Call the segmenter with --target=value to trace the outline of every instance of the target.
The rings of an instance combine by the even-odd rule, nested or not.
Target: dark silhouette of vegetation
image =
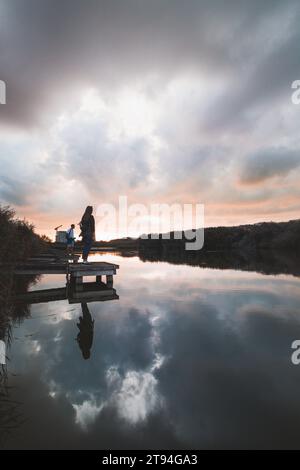
[[[233,227],[218,227],[205,229],[204,236],[204,246],[202,250],[188,252],[185,248],[185,239],[178,240],[174,238],[174,232],[170,234],[170,239],[163,239],[161,235],[156,239],[139,239],[139,256],[142,261],[164,261],[175,264],[184,264],[219,269],[231,269],[255,271],[267,274],[276,274],[285,273],[300,276],[300,219],[288,222],[278,223],[263,223]]]
[[[31,284],[37,281],[35,276],[21,276],[17,277],[13,275],[14,265],[16,262],[25,260],[31,256],[41,251],[50,240],[45,237],[39,237],[34,231],[34,226],[24,220],[20,220],[15,217],[15,213],[12,208],[0,206],[0,339],[5,342],[6,350],[6,360],[9,361],[9,350],[12,339],[12,325],[19,322],[25,317],[29,316],[29,306],[26,304],[15,304],[14,299],[15,292],[26,292]],[[11,397],[11,386],[9,385],[8,376],[7,365],[0,365],[0,446],[4,446],[8,437],[21,425],[24,420],[21,408],[22,404]]]
[[[42,250],[46,243],[46,241],[42,239],[34,232],[34,227],[26,221],[17,219],[13,208],[0,206],[0,334],[5,336],[4,331],[8,331],[8,326],[11,320],[27,314],[28,310],[27,306],[20,306],[16,307],[13,302],[13,293],[17,290],[27,289],[29,284],[34,281],[33,277],[24,277],[21,279],[13,276],[13,267],[16,262],[25,259]]]
[[[237,250],[243,252],[253,252],[261,250],[278,250],[288,252],[300,251],[300,220],[293,220],[293,221],[277,223],[271,222],[266,222],[249,225],[245,225],[228,227],[217,227],[205,228],[204,233],[204,246],[201,252],[218,251],[226,251]],[[178,240],[174,239],[174,232],[170,232],[170,239],[163,239],[161,233],[158,239],[143,239],[139,239],[139,248],[142,250],[150,247],[154,249],[163,251],[166,246],[168,251],[173,247],[176,249],[185,249],[185,242],[190,241],[183,238]]]
[[[43,243],[43,240],[34,231],[33,225],[24,220],[20,220],[15,217],[15,211],[11,208],[7,206],[3,207],[0,206],[0,262],[7,262],[11,263],[18,260],[23,260],[40,250]]]

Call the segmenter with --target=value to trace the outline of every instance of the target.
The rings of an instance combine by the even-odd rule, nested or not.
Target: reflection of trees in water
[[[290,274],[300,277],[300,252],[290,252],[266,250],[256,250],[252,251],[242,250],[206,251],[205,250],[191,251],[186,251],[181,241],[157,240],[145,240],[145,242],[140,244],[139,255],[140,260],[144,262],[167,262],[171,264],[195,266],[206,268],[220,269],[224,270],[228,269],[232,269],[244,271],[253,271],[265,274]]]
[[[30,286],[34,285],[39,280],[38,276],[28,275],[30,276],[13,276],[12,272],[8,271],[0,274],[0,333],[5,330],[13,323],[18,323],[30,315],[30,305],[23,303],[15,303],[14,299],[16,294],[27,292]]]
[[[8,376],[7,371],[5,366],[0,372],[0,448],[2,448],[13,433],[23,424],[25,420],[22,411],[22,402],[15,400],[11,397],[11,394],[13,387],[9,385],[8,380]]]
[[[16,293],[22,293],[27,291],[31,285],[37,282],[37,276],[13,276],[12,272],[8,271],[0,274],[0,339],[5,343],[6,355],[6,362],[9,361],[8,352],[11,345],[12,337],[12,328],[14,324],[19,323],[30,314],[30,306],[27,304],[14,303],[14,297]],[[7,364],[0,364],[0,446],[2,447],[13,432],[19,428],[24,421],[21,408],[22,403],[13,399],[11,396],[12,389],[13,387],[9,385]]]
[[[0,448],[3,448],[10,437],[24,422],[24,419],[22,411],[22,403],[12,398],[11,394],[13,387],[9,384],[7,367],[6,363],[9,359],[7,356],[7,349],[5,345],[5,364],[0,364]],[[9,347],[11,342],[11,324],[8,324],[5,331],[5,336],[3,336],[3,329],[1,330],[2,338],[1,340]]]
[[[1,273],[0,278],[0,337],[6,344],[10,344],[11,340],[11,320],[12,306],[13,284],[13,278],[12,273],[8,272],[4,273]]]

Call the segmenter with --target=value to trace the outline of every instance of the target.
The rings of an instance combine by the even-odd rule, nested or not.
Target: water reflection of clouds
[[[91,304],[90,309],[96,315],[95,346],[88,368],[81,362],[74,339],[75,335],[74,322],[67,320],[61,320],[57,331],[58,324],[39,319],[39,340],[43,347],[37,360],[39,364],[38,368],[43,370],[42,377],[46,384],[51,382],[51,396],[56,397],[60,392],[67,396],[76,411],[77,421],[86,427],[89,423],[87,418],[81,418],[82,414],[96,407],[100,410],[105,406],[115,406],[119,416],[131,422],[136,422],[145,418],[157,402],[155,391],[156,381],[152,373],[160,365],[153,347],[156,343],[152,341],[152,327],[149,314],[136,309],[115,311],[112,316],[101,315],[102,304]],[[111,364],[117,364],[117,374],[118,380],[114,380],[113,385],[108,380],[107,371],[111,369]],[[27,357],[31,352],[37,352],[36,341],[31,341],[23,350]],[[132,416],[130,419],[130,409]],[[82,391],[83,380],[84,386]]]
[[[66,275],[64,274],[51,274],[51,276],[47,275],[39,275],[38,278],[38,282],[34,283],[33,284],[30,288],[31,289],[28,290],[33,291],[41,289],[47,289],[59,287],[64,287],[64,286],[66,282]]]
[[[290,366],[289,349],[291,339],[295,333],[295,322],[288,318],[284,324],[261,311],[246,317],[238,330],[232,327],[233,323],[224,322],[211,305],[200,302],[198,304],[190,305],[171,308],[168,324],[161,331],[162,354],[172,353],[158,374],[160,393],[166,398],[171,415],[176,418],[183,445],[200,447],[237,446],[261,445],[265,442],[272,446],[281,441],[286,443],[293,438],[289,414],[282,410],[289,408],[294,410],[295,416],[292,420],[295,426],[300,415],[297,393],[300,382],[300,378]],[[282,439],[280,428],[281,424],[287,435]],[[191,307],[193,312],[193,322],[190,317]],[[185,308],[190,312],[185,316]],[[278,430],[273,429],[274,423]],[[297,323],[299,329],[299,319]]]
[[[57,324],[63,321],[68,320],[72,321],[78,318],[78,314],[80,310],[80,306],[77,305],[73,306],[69,305],[67,301],[54,301],[49,303],[39,304],[35,304],[31,306],[31,315],[30,320],[34,320],[40,323],[51,324]]]
[[[152,271],[152,264],[129,259],[118,260],[121,268],[115,282],[118,291],[124,292],[118,302],[93,303],[88,306],[95,321],[93,351],[89,361],[82,361],[76,341],[76,320],[80,314],[78,308],[67,317],[63,314],[70,306],[65,302],[57,302],[59,323],[45,316],[36,320],[40,350],[32,359],[30,365],[26,362],[29,352],[22,344],[14,345],[14,365],[38,375],[56,409],[63,406],[65,411],[60,411],[75,443],[78,430],[74,431],[73,425],[87,434],[90,443],[95,443],[96,436],[101,435],[101,444],[116,448],[121,443],[138,442],[138,428],[143,425],[143,444],[154,445],[160,435],[160,446],[187,447],[221,447],[259,445],[275,446],[279,442],[286,445],[295,439],[293,431],[300,419],[300,408],[297,394],[300,384],[299,374],[290,364],[290,343],[300,331],[300,321],[297,315],[300,296],[299,280],[289,277],[269,277],[252,273],[223,272],[176,265],[176,271],[181,273],[178,279],[172,274],[170,282],[156,278],[157,264],[153,276],[141,277],[140,270]],[[30,320],[21,326],[24,335],[28,332]],[[49,307],[34,306],[49,314]],[[130,271],[130,279],[125,275]]]
[[[159,399],[157,389],[157,381],[153,375],[149,372],[128,371],[122,381],[120,389],[115,394],[115,400],[119,416],[129,422],[129,423],[136,424],[140,421],[144,421],[150,413],[156,409],[159,403]]]
[[[104,405],[102,404],[98,406],[94,400],[95,399],[86,400],[81,404],[73,404],[76,414],[75,420],[76,424],[79,424],[83,429],[87,429],[89,425],[93,424],[102,410]]]
[[[162,403],[162,399],[159,395],[157,389],[157,380],[151,372],[131,371],[126,372],[124,378],[120,375],[116,367],[112,366],[106,371],[107,384],[110,393],[107,395],[107,399],[98,404],[99,396],[91,394],[89,399],[85,399],[81,404],[72,404],[76,412],[76,423],[81,425],[85,429],[95,422],[101,412],[105,408],[114,408],[120,419],[125,420],[127,423],[135,425],[146,420],[150,413],[155,412]],[[157,369],[157,364],[153,369]]]

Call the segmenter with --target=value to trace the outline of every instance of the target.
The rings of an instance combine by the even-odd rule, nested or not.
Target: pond
[[[110,254],[95,254],[92,259],[118,263],[120,268],[114,280],[115,298],[111,300],[70,304],[67,299],[31,304],[27,318],[13,325],[11,343],[8,352],[6,388],[10,405],[2,431],[2,447],[9,449],[140,449],[289,448],[299,448],[300,414],[300,367],[291,362],[291,343],[300,337],[300,280],[290,275],[265,275],[254,272],[214,269],[157,262],[142,262],[138,256],[126,257]],[[44,275],[29,290],[57,288],[66,286],[63,275]]]

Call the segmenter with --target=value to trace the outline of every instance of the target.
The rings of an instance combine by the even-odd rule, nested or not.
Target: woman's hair
[[[81,221],[86,221],[84,220],[90,219],[88,218],[92,215],[93,209],[93,207],[91,206],[87,206],[83,215]]]

